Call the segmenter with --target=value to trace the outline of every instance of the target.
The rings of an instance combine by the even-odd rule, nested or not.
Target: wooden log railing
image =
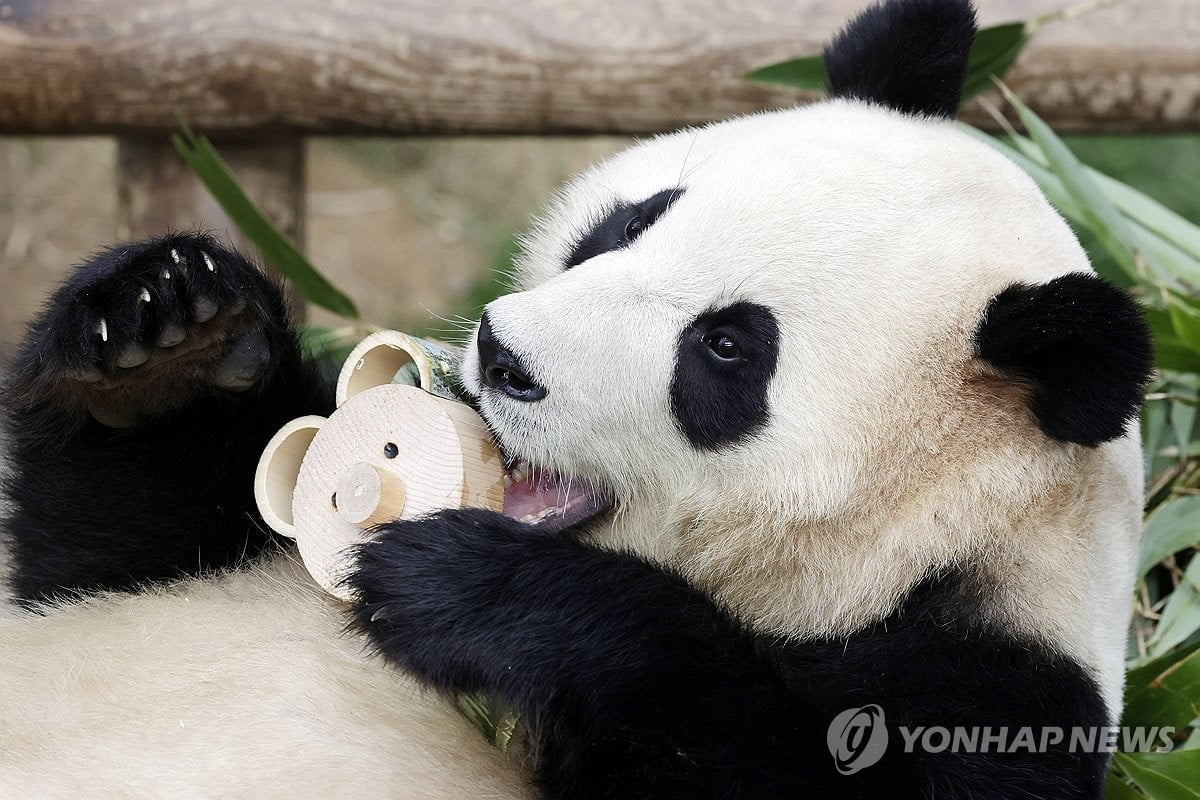
[[[164,142],[180,116],[220,141],[221,149],[278,223],[297,235],[303,216],[301,136],[311,134],[654,132],[797,101],[799,93],[745,82],[741,76],[754,67],[818,50],[829,34],[869,0],[620,0],[603,3],[572,0],[0,0],[0,134],[107,133],[121,137],[119,189],[124,226],[132,234],[186,224],[207,202]],[[1067,131],[1200,131],[1200,0],[1130,0],[1043,30],[1007,78],[1020,96],[1057,129]],[[1079,0],[977,0],[982,24],[1031,18]],[[964,110],[966,120],[988,124],[989,118],[976,106]]]

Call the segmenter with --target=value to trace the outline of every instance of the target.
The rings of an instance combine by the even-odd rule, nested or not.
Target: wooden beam
[[[799,94],[746,83],[741,77],[752,68],[817,50],[833,31],[869,0],[627,0],[598,4],[582,0],[276,0],[0,0],[0,133],[162,132],[174,128],[179,114],[204,132],[255,135],[283,130],[325,133],[448,133],[651,132],[795,102]],[[1049,27],[1038,36],[1010,77],[1018,93],[1053,125],[1062,130],[1200,131],[1200,3],[1195,0],[1128,0],[1123,4]],[[1030,18],[1078,0],[977,0],[983,24]],[[965,115],[971,121],[987,120],[976,108]]]

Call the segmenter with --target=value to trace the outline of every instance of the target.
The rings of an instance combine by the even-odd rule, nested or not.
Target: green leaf
[[[1172,501],[1162,506],[1148,519],[1143,537],[1137,576],[1142,577],[1154,566],[1169,556],[1200,544],[1200,496],[1193,495]]]
[[[1168,753],[1118,753],[1114,755],[1114,764],[1153,800],[1200,800],[1200,750],[1176,750]]]
[[[994,86],[993,77],[1002,78],[1015,62],[1030,38],[1030,34],[1025,23],[1017,22],[990,27],[979,31],[970,51],[961,102],[965,104],[969,100]]]
[[[291,241],[274,227],[245,193],[215,149],[205,137],[197,136],[186,123],[181,122],[181,133],[173,135],[172,139],[177,151],[244,235],[256,246],[271,265],[288,278],[302,296],[311,302],[344,317],[358,320],[360,315],[353,302],[318,272]]]
[[[1110,771],[1106,779],[1104,800],[1146,800],[1146,796],[1120,778]]]
[[[1143,576],[1154,566],[1169,556],[1200,544],[1200,496],[1189,496],[1172,501],[1160,507],[1148,520],[1143,537],[1137,575]]]
[[[1175,337],[1163,337],[1155,336],[1155,348],[1156,364],[1160,369],[1194,373],[1200,373],[1200,354]]]
[[[1193,558],[1184,574],[1183,578],[1167,600],[1153,635],[1147,644],[1149,653],[1154,656],[1165,653],[1186,640],[1200,628],[1200,558]],[[1199,712],[1193,711],[1194,718]]]
[[[1129,185],[1089,168],[1106,195],[1129,217],[1139,222],[1151,231],[1195,256],[1200,258],[1200,227]]]
[[[1175,294],[1170,294],[1168,304],[1168,313],[1171,323],[1172,329],[1185,346],[1200,352],[1200,312],[1184,298]]]
[[[1192,443],[1197,413],[1197,405],[1173,400],[1171,404],[1169,413],[1171,425],[1176,435],[1176,443],[1182,459]],[[1175,384],[1173,390],[1180,394],[1186,393],[1191,397],[1195,398],[1195,389],[1191,387],[1185,387]]]
[[[1127,671],[1122,725],[1134,727],[1175,727],[1180,730],[1185,729],[1200,712],[1200,642],[1135,665]]]
[[[753,71],[744,77],[748,80],[765,83],[779,84],[795,88],[814,91],[823,91],[826,86],[826,74],[823,57],[816,55],[773,64]]]
[[[1165,310],[1143,306],[1143,313],[1153,337],[1157,365],[1160,369],[1191,373],[1200,373],[1200,353],[1183,342],[1176,334],[1170,313]]]

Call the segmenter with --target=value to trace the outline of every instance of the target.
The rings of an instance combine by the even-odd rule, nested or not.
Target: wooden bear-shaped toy
[[[407,519],[441,509],[467,507],[502,510],[504,495],[502,459],[482,419],[452,392],[454,355],[440,346],[389,330],[370,335],[352,351],[340,373],[336,388],[336,409],[330,417],[307,416],[289,422],[268,442],[255,476],[255,497],[264,521],[279,534],[295,539],[306,568],[321,586],[340,599],[353,599],[341,581],[348,567],[347,549],[365,540],[370,526],[396,519]]]

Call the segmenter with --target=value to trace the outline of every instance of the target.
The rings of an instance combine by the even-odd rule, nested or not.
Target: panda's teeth
[[[503,484],[505,489],[510,489],[513,485],[513,479],[509,473],[505,473],[503,477]]]
[[[526,524],[537,524],[553,514],[558,513],[562,513],[562,509],[555,507],[547,507],[535,514],[526,514],[521,517],[519,521]]]

